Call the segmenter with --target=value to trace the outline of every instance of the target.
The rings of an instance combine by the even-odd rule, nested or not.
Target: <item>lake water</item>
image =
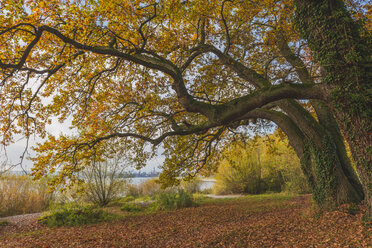
[[[200,189],[203,190],[207,189],[212,188],[215,183],[215,180],[213,179],[202,179],[202,180],[201,184]],[[133,184],[138,185],[148,180],[156,178],[154,177],[133,177],[135,178],[130,178],[130,183]]]

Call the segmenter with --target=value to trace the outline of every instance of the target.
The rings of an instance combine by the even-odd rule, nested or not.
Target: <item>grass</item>
[[[273,193],[258,195],[247,195],[242,197],[230,198],[211,198],[204,195],[205,194],[198,193],[190,194],[169,193],[165,194],[159,194],[154,197],[147,196],[134,198],[133,196],[123,198],[116,201],[115,206],[118,207],[123,211],[128,212],[122,216],[129,215],[153,214],[160,211],[165,211],[183,208],[193,206],[214,205],[225,204],[231,202],[248,202],[253,205],[251,207],[257,206],[263,210],[280,206],[283,201],[287,201],[294,198],[296,196],[283,193]],[[153,202],[155,198],[155,202],[144,206],[139,203]],[[266,202],[269,201],[269,203],[259,204],[261,202]]]
[[[142,197],[138,197],[134,199],[134,202],[144,202],[151,201],[155,198],[148,196],[140,196]]]
[[[44,224],[50,227],[59,226],[78,226],[120,219],[126,216],[133,216],[150,215],[159,212],[179,209],[187,207],[209,205],[221,205],[236,202],[246,202],[250,204],[249,210],[244,211],[267,211],[276,207],[280,207],[283,201],[287,201],[293,198],[294,196],[276,193],[272,194],[252,195],[236,198],[220,198],[216,199],[207,197],[199,193],[191,194],[181,190],[176,192],[161,193],[153,197],[146,196],[140,197],[135,197],[131,196],[122,198],[117,200],[109,207],[104,209],[85,204],[81,205],[72,203],[55,205],[51,210],[39,219],[40,223]],[[145,203],[152,201],[155,199],[155,202],[148,204]]]
[[[7,226],[11,224],[9,221],[5,220],[1,220],[0,222],[0,226]]]
[[[197,203],[201,205],[210,204],[223,204],[227,202],[241,201],[245,201],[255,203],[266,201],[279,201],[279,202],[291,200],[298,195],[292,195],[284,193],[267,193],[269,194],[251,195],[247,195],[242,197],[230,198],[217,198],[217,199],[204,196],[203,194],[194,194],[194,198],[195,198]]]
[[[36,181],[27,176],[7,175],[0,175],[0,217],[4,217],[23,214],[45,211],[53,198],[53,194],[48,192],[46,180]]]
[[[85,206],[77,206],[65,205],[60,208],[52,210],[51,212],[46,214],[40,218],[39,217],[39,222],[48,226],[48,227],[61,226],[77,226],[97,223],[105,221],[113,220],[115,217],[115,215],[109,213],[100,208],[98,208],[89,205]]]
[[[120,209],[123,211],[132,212],[136,212],[134,213],[140,212],[144,210],[145,209],[140,206],[140,205],[132,203],[126,203],[122,205]]]
[[[13,233],[8,236],[15,239],[30,237],[35,238],[40,236],[45,232],[42,230],[37,230],[33,231],[20,233]]]

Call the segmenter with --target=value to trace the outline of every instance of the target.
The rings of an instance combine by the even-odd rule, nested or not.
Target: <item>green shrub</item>
[[[111,220],[114,216],[103,210],[99,208],[92,206],[79,206],[81,207],[67,205],[59,209],[53,210],[47,215],[43,216],[39,219],[40,223],[44,224],[50,227],[57,226],[75,226],[87,224],[91,224],[109,220]]]
[[[193,200],[195,204],[198,204],[204,201],[210,197],[205,196],[205,194],[203,193],[194,193],[193,196]]]
[[[160,209],[176,209],[193,206],[194,204],[193,198],[191,194],[187,192],[186,192],[182,189],[181,189],[176,192],[165,192],[158,194],[156,200],[157,208]]]
[[[131,196],[128,196],[124,197],[119,200],[121,202],[128,202],[136,200],[135,199],[135,197],[134,197],[130,195]]]
[[[216,174],[216,182],[214,186],[215,193],[220,194],[242,193],[253,194],[258,194],[266,192],[279,192],[283,190],[295,193],[301,193],[308,192],[308,188],[306,180],[301,170],[299,159],[294,151],[289,145],[288,139],[282,137],[278,130],[274,133],[263,137],[257,137],[246,142],[235,142],[226,147],[222,152],[221,159],[218,160],[218,170]]]
[[[132,212],[139,212],[143,210],[143,209],[140,205],[132,203],[125,203],[125,205],[124,203],[120,209],[123,211]]]
[[[6,220],[1,220],[0,222],[0,226],[6,226],[10,225],[10,222]]]
[[[213,188],[206,188],[202,190],[201,189],[200,193],[205,194],[212,194],[213,192]]]
[[[193,199],[192,194],[181,189],[180,191],[179,189],[176,200],[176,204],[177,208],[189,207],[194,205],[194,203]]]

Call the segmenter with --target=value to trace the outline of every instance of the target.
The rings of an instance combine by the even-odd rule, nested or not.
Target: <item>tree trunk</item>
[[[313,192],[313,197],[316,203],[323,209],[330,209],[344,203],[359,203],[363,198],[363,193],[359,182],[357,178],[348,177],[344,170],[338,154],[342,154],[348,159],[345,151],[338,151],[330,135],[323,135],[322,130],[315,130],[309,131],[311,126],[313,130],[315,125],[320,125],[307,122],[305,116],[313,118],[308,112],[303,112],[299,121],[292,121],[299,114],[298,107],[305,111],[301,105],[289,102],[281,103],[281,107],[291,110],[292,119],[283,113],[267,110],[262,110],[255,117],[269,119],[276,123],[287,135],[291,144],[299,157],[301,161],[301,166],[304,173]],[[307,137],[306,133],[313,135],[311,138]],[[314,139],[317,141],[315,145]],[[305,123],[308,126],[304,127]],[[292,108],[287,108],[289,106]]]
[[[317,1],[303,0],[295,0],[296,11],[295,20],[301,34],[302,38],[306,39],[315,59],[323,68],[325,72],[324,82],[329,84],[328,101],[329,106],[336,117],[340,128],[350,146],[364,190],[367,207],[366,217],[367,221],[372,221],[372,172],[371,149],[372,139],[371,135],[372,129],[371,121],[372,113],[370,96],[372,77],[370,68],[371,64],[371,51],[369,44],[370,35],[361,24],[352,19],[342,0],[321,0]]]
[[[353,184],[357,191],[361,193],[361,199],[364,199],[363,187],[355,171],[352,166],[350,158],[348,157],[345,145],[344,140],[340,131],[337,121],[334,117],[330,108],[324,103],[320,101],[315,100],[311,101],[311,102],[316,112],[320,125],[323,126],[332,137],[333,143],[334,141],[336,151],[340,161],[340,163],[345,175],[352,184]]]
[[[346,175],[342,167],[342,163],[339,159],[336,147],[333,142],[331,136],[325,136],[322,141],[322,145],[320,148],[309,140],[306,140],[304,156],[301,161],[301,166],[310,183],[310,185],[313,191],[313,197],[316,203],[323,209],[331,209],[345,203],[359,203],[363,198],[363,192],[360,191],[360,184],[350,180]]]

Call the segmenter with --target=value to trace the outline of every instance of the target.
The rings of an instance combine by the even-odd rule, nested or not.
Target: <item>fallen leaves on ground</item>
[[[49,228],[39,225],[34,225],[26,230],[0,230],[0,247],[156,247],[293,247],[371,247],[371,229],[362,225],[361,214],[352,215],[340,210],[326,213],[316,219],[311,213],[311,196],[307,195],[288,200],[269,199],[263,200],[252,200],[248,198],[242,198],[173,211],[168,211],[147,215],[128,216],[123,219],[112,222],[76,227]]]

